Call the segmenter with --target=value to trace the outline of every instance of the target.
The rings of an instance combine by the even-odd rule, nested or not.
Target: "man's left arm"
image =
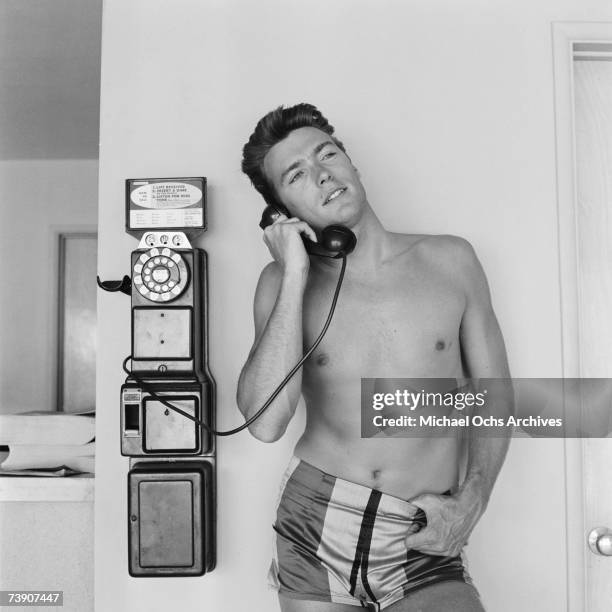
[[[410,500],[424,510],[427,517],[427,526],[416,534],[408,536],[406,541],[407,546],[429,554],[451,556],[459,554],[486,508],[494,485],[507,453],[511,431],[509,427],[501,427],[495,435],[481,435],[473,426],[469,431],[466,475],[458,491],[452,497],[426,494]],[[487,281],[482,268],[469,242],[453,237],[451,248],[455,256],[453,265],[458,267],[457,272],[464,281],[465,291],[465,307],[460,329],[460,338],[464,365],[472,379],[487,378],[503,379],[508,382],[495,386],[495,398],[490,395],[484,406],[474,409],[473,415],[496,416],[511,414],[513,407],[513,394],[503,337],[493,310]]]

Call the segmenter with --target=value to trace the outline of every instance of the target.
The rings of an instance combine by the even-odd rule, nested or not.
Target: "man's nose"
[[[320,167],[318,170],[318,185],[323,185],[327,182],[332,178],[332,176],[328,169],[324,167]]]

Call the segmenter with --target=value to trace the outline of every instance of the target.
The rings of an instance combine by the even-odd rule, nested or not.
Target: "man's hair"
[[[314,127],[329,135],[333,141],[342,151],[346,153],[344,146],[338,139],[333,136],[334,128],[316,107],[307,103],[302,103],[286,108],[280,106],[267,114],[258,122],[254,131],[243,148],[242,170],[250,179],[252,184],[268,204],[276,205],[280,204],[274,188],[264,171],[264,158],[273,146],[286,138],[292,131],[304,127]]]

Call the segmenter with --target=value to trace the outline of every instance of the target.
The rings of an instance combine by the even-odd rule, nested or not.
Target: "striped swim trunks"
[[[281,483],[276,520],[273,558],[268,578],[270,585],[286,598],[342,603],[382,610],[413,591],[437,582],[456,580],[472,584],[461,556],[447,557],[429,555],[406,547],[404,541],[406,536],[419,530],[426,522],[423,511],[409,502],[330,475],[293,456]]]

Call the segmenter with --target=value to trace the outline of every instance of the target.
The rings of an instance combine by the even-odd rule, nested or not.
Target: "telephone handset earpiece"
[[[307,252],[313,255],[317,256],[333,258],[339,258],[350,254],[354,249],[356,245],[356,236],[349,228],[339,225],[330,225],[323,229],[318,243],[313,242],[307,238],[303,237],[304,245]],[[261,220],[259,226],[264,229],[273,223],[282,214],[289,217],[290,213],[286,208],[280,205],[268,205],[262,214]]]

